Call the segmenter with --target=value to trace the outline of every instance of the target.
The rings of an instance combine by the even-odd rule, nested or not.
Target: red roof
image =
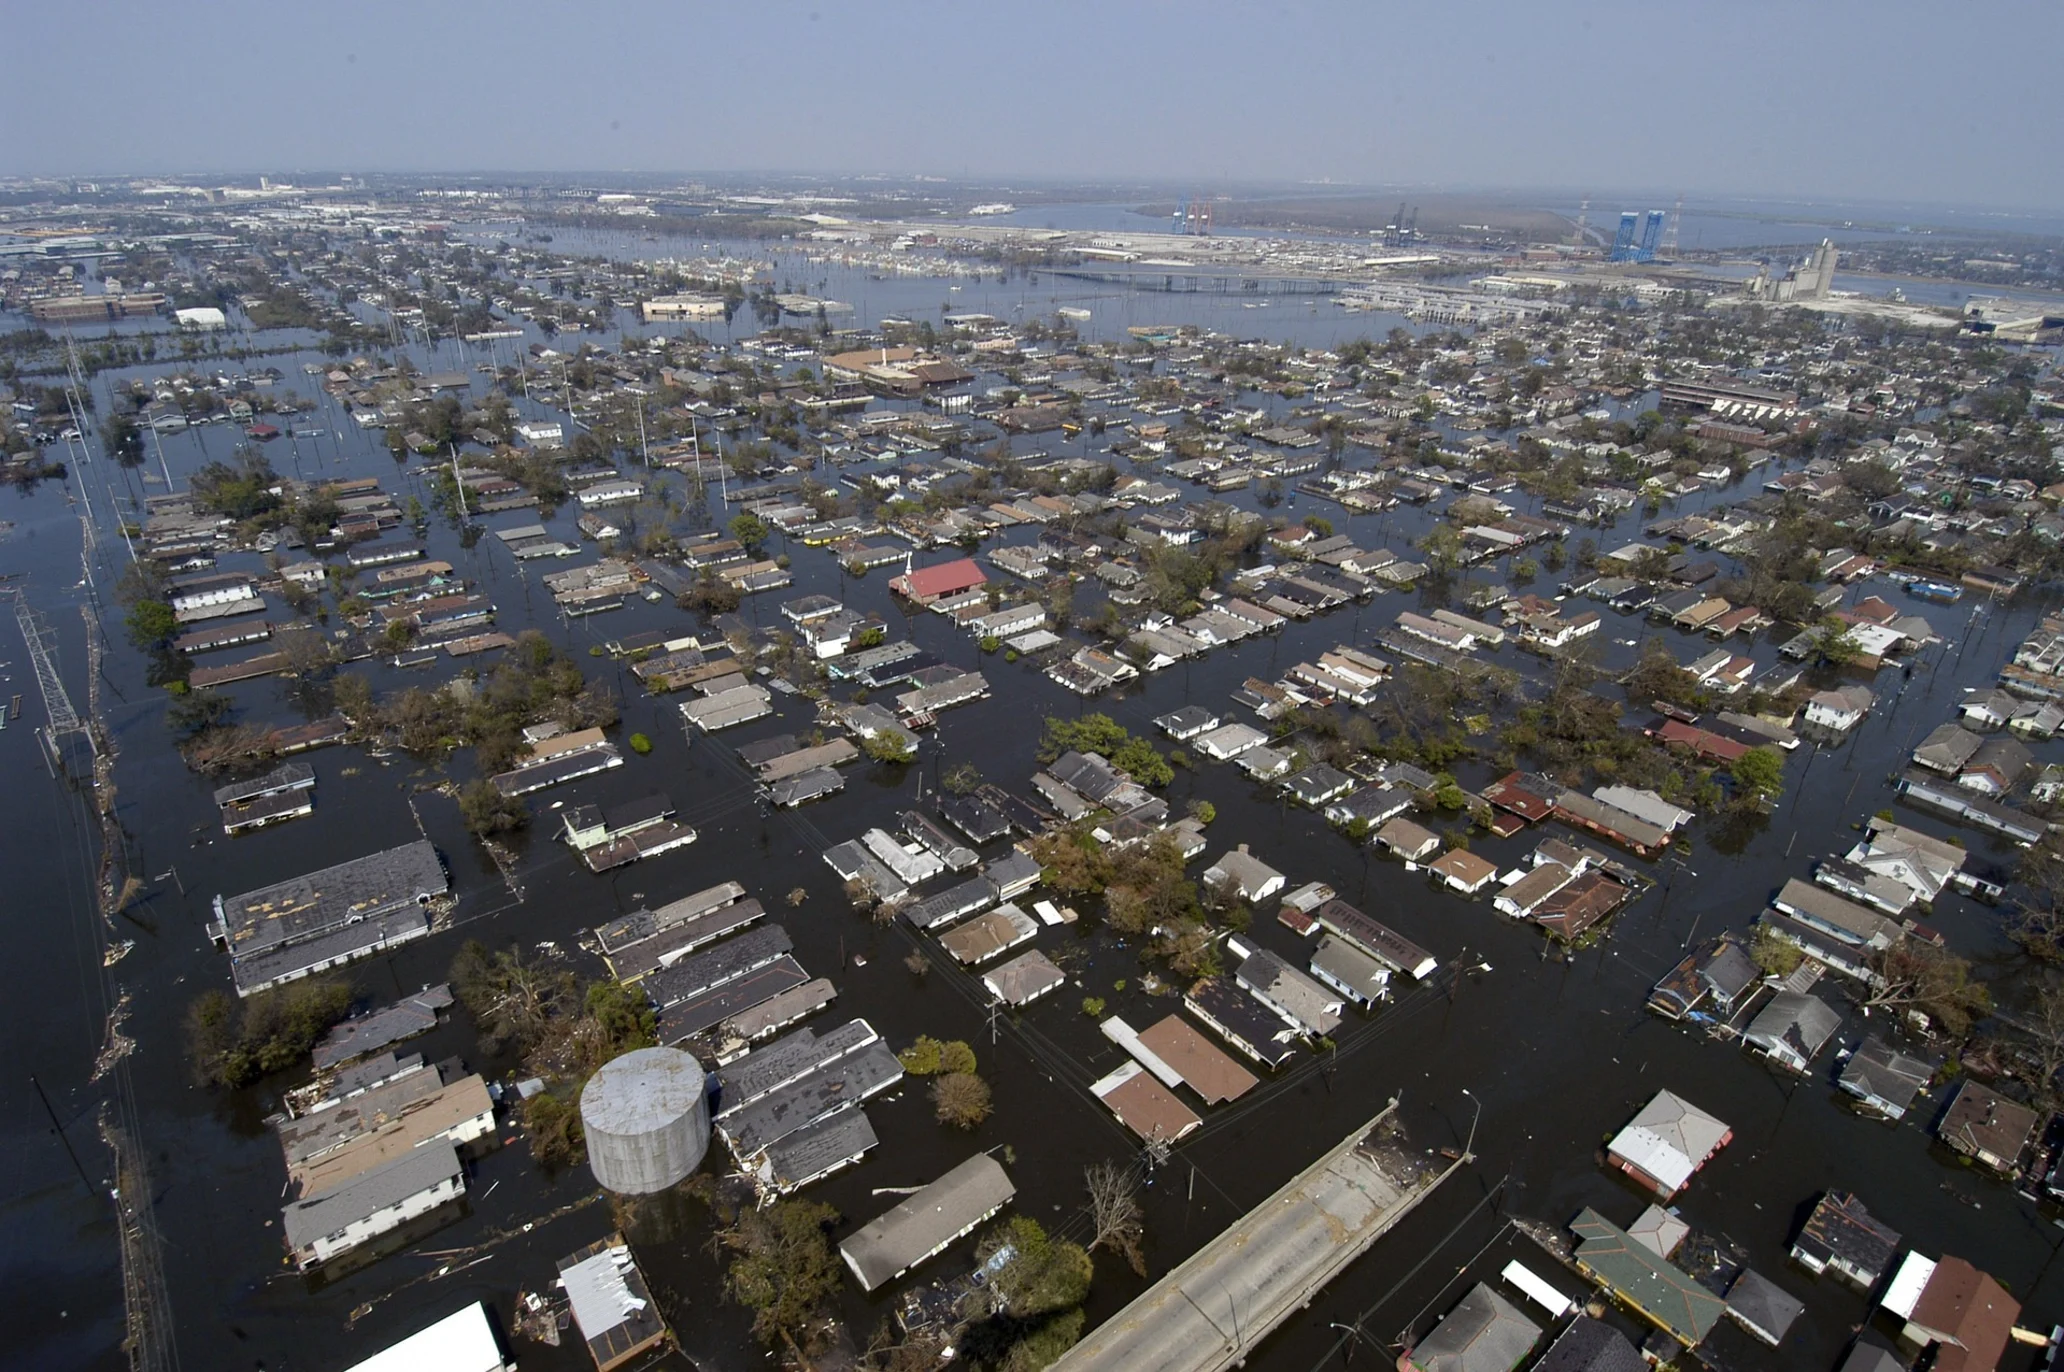
[[[1553,807],[1547,799],[1527,790],[1518,771],[1514,771],[1483,789],[1482,796],[1494,805],[1507,809],[1528,821],[1538,821],[1547,818]]]
[[[1666,744],[1687,747],[1699,754],[1717,761],[1730,763],[1739,759],[1749,749],[1746,745],[1676,720],[1666,720],[1654,735]]]
[[[1960,1258],[1946,1255],[1938,1262],[1910,1317],[1911,1323],[1954,1342],[1938,1338],[1935,1367],[1941,1372],[1991,1372],[2004,1353],[2021,1307],[1991,1277]]]
[[[900,580],[907,595],[914,599],[932,599],[966,590],[986,583],[986,576],[972,558],[965,558],[929,567],[916,569]]]

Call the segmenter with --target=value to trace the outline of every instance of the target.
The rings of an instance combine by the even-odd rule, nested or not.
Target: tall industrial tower
[[[1609,259],[1615,262],[1650,263],[1655,260],[1664,225],[1665,213],[1660,210],[1650,210],[1645,217],[1637,211],[1623,211]]]
[[[1636,243],[1639,215],[1634,211],[1625,211],[1621,214],[1617,232],[1609,256],[1612,262],[1626,262],[1635,260],[1637,250]]]
[[[1663,231],[1666,214],[1660,210],[1652,210],[1647,213],[1636,261],[1649,264],[1655,260]]]
[[[1680,193],[1671,212],[1666,229],[1658,252],[1664,259],[1674,259],[1679,253],[1680,232],[1683,197]]]
[[[1581,202],[1579,214],[1575,222],[1574,245],[1581,248],[1587,246],[1588,224],[1588,213],[1590,205],[1590,196],[1584,196]]]
[[[1831,239],[1824,239],[1813,255],[1810,266],[1811,278],[1811,294],[1813,299],[1824,300],[1830,296],[1837,260],[1837,250]]]

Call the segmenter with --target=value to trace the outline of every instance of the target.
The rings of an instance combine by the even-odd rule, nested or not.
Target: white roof
[[[1508,1263],[1502,1273],[1504,1279],[1547,1310],[1553,1318],[1559,1319],[1571,1309],[1572,1302],[1554,1287],[1515,1259]]]
[[[644,1308],[645,1302],[630,1291],[624,1274],[633,1264],[627,1245],[617,1244],[561,1271],[560,1279],[568,1295],[574,1318],[584,1338],[590,1341],[626,1322]]]
[[[1661,1091],[1612,1141],[1608,1150],[1672,1191],[1679,1189],[1724,1140],[1730,1127],[1669,1091]]]
[[[1669,803],[1653,790],[1611,785],[1596,787],[1592,794],[1599,802],[1628,812],[1653,825],[1668,830],[1679,829],[1696,818],[1695,813]]]
[[[504,1372],[506,1365],[484,1306],[477,1302],[355,1365],[349,1372]]]
[[[1881,1302],[1882,1306],[1904,1319],[1910,1318],[1936,1267],[1936,1263],[1917,1252],[1909,1252],[1887,1288]]]
[[[1654,1130],[1640,1124],[1630,1124],[1610,1144],[1610,1153],[1629,1163],[1670,1191],[1680,1189],[1695,1171],[1691,1160],[1668,1140]]]

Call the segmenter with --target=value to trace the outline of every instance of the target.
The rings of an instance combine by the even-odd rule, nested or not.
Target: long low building
[[[1337,899],[1327,901],[1313,913],[1320,928],[1339,937],[1392,970],[1421,981],[1437,969],[1437,961],[1430,953],[1346,902]]]
[[[694,952],[759,921],[765,914],[761,901],[747,898],[671,923],[646,937],[612,947],[603,956],[616,978],[629,982],[676,964]],[[611,928],[622,928],[626,920]]]
[[[321,972],[430,932],[429,902],[449,891],[449,879],[432,843],[419,841],[240,894],[215,897],[209,935],[231,955],[233,980],[239,996]]]
[[[840,1254],[865,1291],[871,1292],[934,1256],[1000,1211],[1015,1194],[1015,1187],[1004,1168],[986,1153],[978,1153],[843,1240]]]
[[[349,1368],[346,1372],[515,1372],[516,1362],[503,1357],[494,1327],[483,1304],[475,1302]]]
[[[793,944],[785,929],[777,923],[746,931],[735,938],[647,975],[640,984],[656,1006],[665,1009],[772,963],[791,952]]]
[[[853,1052],[832,1057],[803,1075],[719,1116],[714,1126],[740,1164],[747,1165],[774,1144],[793,1133],[830,1116],[851,1109],[903,1080],[904,1070],[893,1052],[877,1038]]]

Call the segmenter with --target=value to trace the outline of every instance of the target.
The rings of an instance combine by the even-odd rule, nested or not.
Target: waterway
[[[991,1016],[976,984],[944,965],[920,980],[903,967],[912,937],[854,916],[819,853],[910,805],[922,777],[968,761],[999,785],[1022,790],[1042,717],[1103,709],[1135,730],[1186,701],[1235,714],[1229,692],[1343,641],[1362,645],[1423,597],[1395,592],[1178,668],[1088,704],[1022,664],[985,656],[938,616],[904,614],[879,573],[850,579],[822,551],[793,546],[795,588],[748,602],[747,617],[772,624],[780,600],[820,590],[887,616],[892,634],[990,677],[990,699],[946,714],[912,769],[854,771],[844,793],[794,814],[765,811],[729,751],[750,739],[809,727],[807,702],[779,696],[776,716],[714,738],[684,736],[672,701],[648,699],[594,644],[682,619],[670,605],[645,603],[568,624],[492,536],[467,549],[440,523],[426,541],[497,601],[501,628],[543,628],[622,695],[625,732],[646,732],[654,752],[535,798],[518,902],[443,798],[410,793],[427,777],[417,762],[340,747],[308,755],[318,774],[316,815],[233,840],[222,837],[206,780],[186,772],[106,594],[124,554],[104,531],[93,568],[110,649],[104,686],[108,727],[120,749],[118,814],[149,895],[120,922],[136,951],[103,974],[86,886],[94,840],[75,796],[43,770],[27,726],[42,715],[12,619],[0,621],[4,690],[25,692],[24,719],[0,734],[0,855],[9,878],[0,1018],[15,1062],[0,1079],[0,1251],[12,1322],[0,1367],[118,1368],[121,1291],[88,1075],[115,988],[132,995],[133,1099],[149,1152],[183,1366],[331,1372],[475,1298],[506,1319],[516,1290],[549,1281],[555,1260],[618,1222],[598,1206],[520,1229],[586,1193],[585,1175],[539,1176],[520,1140],[478,1164],[468,1217],[411,1250],[315,1291],[282,1265],[279,1151],[262,1122],[290,1078],[229,1095],[192,1087],[178,1044],[186,1005],[228,974],[201,931],[211,899],[429,834],[456,878],[458,927],[351,969],[368,998],[385,999],[440,979],[462,939],[570,948],[579,932],[620,912],[733,878],[771,906],[808,970],[838,983],[831,1021],[864,1014],[895,1044],[921,1033],[973,1041],[996,1092],[996,1115],[971,1137],[941,1130],[915,1084],[868,1106],[882,1145],[862,1165],[809,1191],[860,1224],[894,1203],[873,1190],[924,1183],[978,1148],[995,1149],[1018,1184],[1018,1210],[1077,1234],[1083,1165],[1138,1150],[1085,1088],[1119,1060],[1078,1004],[1092,994],[1139,1027],[1174,1008],[1143,991],[1138,951],[1081,927],[1042,931],[1038,943],[1074,980],[1021,1015]],[[2064,1313],[2049,1218],[1931,1148],[1926,1107],[1897,1128],[1863,1121],[1842,1106],[1826,1072],[1797,1081],[1643,1013],[1645,993],[1695,939],[1746,925],[1781,882],[1853,842],[1855,821],[1886,805],[1903,750],[1995,671],[2048,605],[2034,596],[1985,615],[1974,596],[1958,607],[1920,607],[1944,637],[1899,700],[1839,749],[1793,756],[1776,815],[1724,855],[1706,830],[1600,945],[1567,960],[1545,955],[1541,939],[1370,854],[1226,765],[1178,772],[1169,800],[1213,802],[1212,850],[1243,841],[1297,883],[1320,879],[1467,974],[1413,989],[1372,1016],[1351,1015],[1333,1055],[1308,1057],[1235,1105],[1213,1111],[1147,1191],[1151,1262],[1161,1272],[1396,1096],[1415,1145],[1459,1148],[1474,1129],[1478,1166],[1441,1192],[1276,1336],[1256,1366],[1315,1367],[1348,1322],[1385,1297],[1369,1329],[1401,1326],[1497,1221],[1472,1207],[1501,1176],[1506,1210],[1560,1225],[1586,1204],[1628,1222],[1644,1202],[1595,1162],[1599,1144],[1660,1087],[1677,1090],[1733,1124],[1736,1139],[1679,1199],[1687,1219],[1742,1243],[1755,1265],[1808,1303],[1782,1354],[1733,1338],[1732,1366],[1829,1367],[1865,1309],[1861,1297],[1786,1268],[1783,1253],[1804,1207],[1825,1187],[1850,1188],[1925,1251],[1969,1256],[2024,1298],[2038,1327]],[[83,484],[105,523],[108,480],[97,465],[71,483],[0,492],[0,572],[18,573],[57,628],[67,685],[85,700],[78,519],[67,493]],[[641,1253],[686,1351],[704,1368],[764,1366],[741,1311],[720,1300],[706,1214],[690,1203],[634,1217]],[[599,878],[550,837],[559,806],[630,798],[663,788],[702,838],[690,847]],[[403,496],[428,492],[326,398],[298,427],[325,430],[269,449],[283,472],[379,477]],[[948,304],[1007,316],[1030,282],[866,281],[865,318]],[[1998,970],[2009,955],[1998,912],[1950,896],[1931,918],[1956,947]],[[285,723],[322,714],[321,694],[264,679],[228,688],[244,719]],[[1097,324],[1207,322],[1218,302],[1144,293],[1099,306]],[[1240,311],[1255,336],[1351,336],[1388,327],[1326,312]],[[1417,509],[1356,517],[1300,497],[1364,546],[1403,548],[1428,522]],[[227,428],[206,427],[165,441],[175,482],[233,444]],[[492,1073],[463,1015],[412,1047]],[[1108,1317],[1141,1283],[1101,1258],[1090,1318]],[[443,1253],[512,1229],[484,1262],[442,1275]],[[382,690],[441,679],[444,663],[421,669],[363,666]],[[1650,628],[1607,615],[1608,655],[1626,662]],[[582,1368],[584,1351],[517,1347],[526,1369]],[[847,1290],[845,1310],[862,1339],[889,1306]],[[91,1184],[82,1182],[28,1082],[36,1074]],[[1264,918],[1253,937],[1301,963],[1298,939]],[[1509,866],[1543,834],[1474,845]],[[1606,549],[1638,535],[1631,523],[1594,535]],[[298,357],[269,359],[306,392]],[[862,284],[826,267],[829,295]],[[1691,498],[1685,510],[1744,494],[1739,488]],[[535,520],[518,510],[486,521],[492,529]],[[1844,1043],[1871,1027],[1850,1013]],[[1902,809],[1901,822],[1952,832]],[[571,508],[551,523],[573,540]]]

